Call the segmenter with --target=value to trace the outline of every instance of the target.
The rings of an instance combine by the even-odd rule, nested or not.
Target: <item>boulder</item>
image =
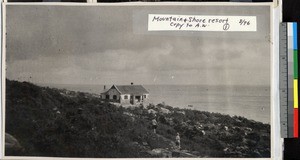
[[[153,156],[159,157],[163,157],[167,158],[168,157],[172,157],[172,156],[171,152],[165,149],[159,148],[154,148],[156,149],[152,149],[151,151],[148,151],[149,154]]]
[[[153,109],[149,109],[148,112],[148,114],[156,114],[158,112]]]
[[[22,146],[20,144],[16,138],[11,135],[7,133],[5,133],[5,149],[6,155],[14,155],[23,151],[24,150]]]
[[[160,112],[164,114],[168,114],[172,112],[171,111],[165,108],[160,108]]]

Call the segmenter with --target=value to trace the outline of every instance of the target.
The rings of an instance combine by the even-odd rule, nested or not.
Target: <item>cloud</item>
[[[86,83],[101,84],[113,83],[120,84],[128,84],[133,81],[138,83],[149,84],[238,84],[242,83],[261,84],[269,84],[268,78],[270,70],[270,49],[268,40],[263,38],[268,35],[269,27],[268,23],[264,25],[258,22],[258,31],[253,33],[239,33],[185,32],[148,32],[146,20],[142,22],[136,21],[146,19],[148,12],[183,12],[183,7],[174,7],[169,9],[157,7],[144,8],[134,7],[102,7],[100,10],[97,6],[88,8],[82,7],[44,6],[7,6],[7,73],[7,77],[13,79],[28,80],[41,83],[65,83],[82,84]],[[265,21],[268,17],[265,11],[259,11],[258,20]],[[214,11],[206,8],[200,12],[210,13]],[[249,9],[242,14],[255,14]],[[145,12],[137,15],[132,13],[142,10]],[[253,77],[251,82],[245,81],[249,76]],[[230,8],[224,7],[227,12],[231,14]],[[113,8],[114,14],[110,14]],[[218,11],[222,14],[226,11]]]
[[[38,56],[35,60],[27,59],[16,60],[9,64],[7,70],[8,77],[15,79],[29,79],[41,83],[51,82],[54,83],[89,83],[98,84],[96,83],[107,84],[113,83],[122,84],[128,84],[132,81],[142,84],[150,84],[154,83],[159,84],[219,84],[228,83],[233,84],[237,83],[249,75],[253,77],[253,83],[268,83],[266,75],[263,80],[259,79],[261,74],[257,75],[255,70],[260,70],[266,73],[269,71],[269,56],[257,57],[256,49],[250,50],[248,46],[242,43],[234,43],[240,47],[227,48],[227,45],[223,46],[218,46],[208,41],[199,46],[191,44],[192,40],[188,41],[186,40],[184,44],[179,41],[165,41],[163,45],[152,48],[146,48],[143,50],[138,50],[118,49],[114,50],[110,49],[102,52],[88,53],[77,55],[62,54],[57,56]]]

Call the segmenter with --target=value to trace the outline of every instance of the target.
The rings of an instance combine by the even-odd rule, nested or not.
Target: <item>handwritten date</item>
[[[240,19],[239,24],[244,26],[249,25],[250,25],[250,21],[248,19],[248,21],[244,19]]]

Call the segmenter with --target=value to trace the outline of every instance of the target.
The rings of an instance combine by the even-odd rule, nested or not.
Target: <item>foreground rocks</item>
[[[11,135],[7,133],[5,133],[5,150],[6,148],[5,153],[7,154],[11,154],[18,155],[23,152],[24,149],[23,148],[20,144],[18,140],[14,137]]]

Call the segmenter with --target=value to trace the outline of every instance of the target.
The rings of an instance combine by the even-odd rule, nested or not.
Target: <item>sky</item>
[[[270,15],[268,6],[251,7],[217,6],[94,6],[26,6],[11,5],[6,8],[7,19],[6,28],[7,34],[6,41],[7,45],[6,52],[6,77],[11,80],[28,81],[35,83],[58,84],[129,84],[133,82],[137,84],[205,85],[270,85]],[[257,32],[209,32],[175,31],[147,31],[148,14],[221,15],[238,15],[257,16]]]

